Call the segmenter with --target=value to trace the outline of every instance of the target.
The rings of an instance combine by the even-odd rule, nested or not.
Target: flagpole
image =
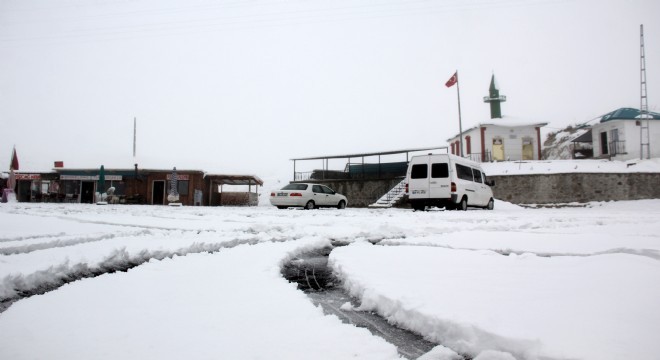
[[[457,90],[458,103],[459,125],[459,145],[460,149],[459,153],[462,158],[463,156],[463,142],[462,121],[461,116],[460,95],[460,81],[458,81],[458,71],[456,71],[456,76],[457,82],[456,80]]]

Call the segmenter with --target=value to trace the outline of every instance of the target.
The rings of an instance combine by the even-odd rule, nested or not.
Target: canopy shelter
[[[572,140],[571,153],[573,159],[582,159],[593,158],[593,139],[592,130],[590,129],[584,133],[576,138]]]
[[[294,176],[293,181],[304,181],[312,178],[316,171],[311,174],[296,172],[296,166],[298,161],[303,161],[322,160],[323,168],[320,172],[321,177],[319,180],[327,179],[326,174],[335,177],[343,175],[347,178],[358,177],[364,178],[367,175],[372,174],[379,177],[389,172],[399,173],[403,168],[404,174],[411,153],[427,151],[440,150],[447,151],[448,146],[438,146],[436,147],[413,148],[407,149],[375,152],[320,156],[290,159],[294,164]],[[347,164],[343,174],[328,171],[328,161],[331,159],[347,159]],[[381,163],[381,156],[390,155],[396,155],[399,154],[406,154],[406,162],[390,163]],[[372,157],[377,155],[378,159],[378,164],[365,164],[365,157]],[[361,161],[357,163],[351,163],[353,159]]]
[[[237,175],[215,174],[206,174],[205,177],[209,185],[209,205],[257,205],[258,201],[258,187],[263,185],[263,181],[258,176],[252,175]],[[226,185],[235,186],[248,186],[248,192],[224,192],[222,188]],[[254,185],[255,192],[251,191]]]

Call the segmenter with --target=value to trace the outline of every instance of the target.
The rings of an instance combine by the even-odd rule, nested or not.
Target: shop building
[[[106,201],[111,204],[131,204],[168,205],[167,198],[172,186],[173,169],[141,169],[103,169],[103,188],[100,188],[101,172],[99,168],[90,168],[80,169],[57,167],[53,171],[43,172],[23,172],[15,173],[16,183],[15,193],[19,202],[95,203],[96,192],[110,194]],[[244,205],[253,206],[258,204],[259,188],[264,182],[255,175],[227,175],[217,174],[209,175],[201,170],[180,170],[176,169],[176,185],[180,203],[187,206],[203,206]]]

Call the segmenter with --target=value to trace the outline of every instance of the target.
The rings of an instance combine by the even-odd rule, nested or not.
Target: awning
[[[263,186],[263,181],[258,177],[254,175],[233,175],[211,174],[206,174],[205,178],[210,180],[213,184],[228,185],[258,185]]]

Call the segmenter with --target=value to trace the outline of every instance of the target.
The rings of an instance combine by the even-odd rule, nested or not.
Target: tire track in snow
[[[373,244],[384,246],[406,246],[429,247],[445,248],[451,250],[486,251],[491,251],[506,256],[512,255],[533,254],[540,257],[556,257],[560,256],[575,257],[586,257],[613,254],[624,254],[648,257],[655,260],[660,261],[660,250],[651,249],[616,248],[589,253],[552,252],[533,251],[529,250],[524,251],[520,250],[515,250],[507,248],[502,249],[488,248],[470,248],[454,247],[442,244],[422,243],[413,243],[401,242],[389,239],[385,239]]]
[[[45,238],[52,238],[57,237],[64,236],[67,234],[64,232],[59,232],[61,233],[51,234],[36,235],[22,236],[10,237],[4,238],[0,238],[0,242],[22,241],[29,240]]]
[[[65,284],[86,278],[91,278],[105,274],[119,271],[125,272],[152,260],[160,261],[166,258],[204,252],[212,253],[242,245],[253,245],[266,242],[258,237],[254,237],[247,239],[239,239],[215,243],[195,243],[190,246],[171,251],[165,250],[152,250],[146,249],[131,255],[125,248],[117,249],[99,263],[92,265],[82,262],[72,264],[68,262],[29,274],[7,275],[0,284],[0,314],[8,308],[15,302],[21,299],[46,293],[57,289]],[[273,239],[268,242],[294,241],[298,239]]]
[[[100,241],[129,236],[151,235],[152,233],[148,228],[143,230],[134,232],[129,232],[117,234],[106,234],[94,236],[94,235],[79,237],[67,240],[58,239],[58,240],[48,242],[25,245],[0,248],[0,255],[12,255],[29,253],[35,251],[61,247],[66,247],[80,244]]]

